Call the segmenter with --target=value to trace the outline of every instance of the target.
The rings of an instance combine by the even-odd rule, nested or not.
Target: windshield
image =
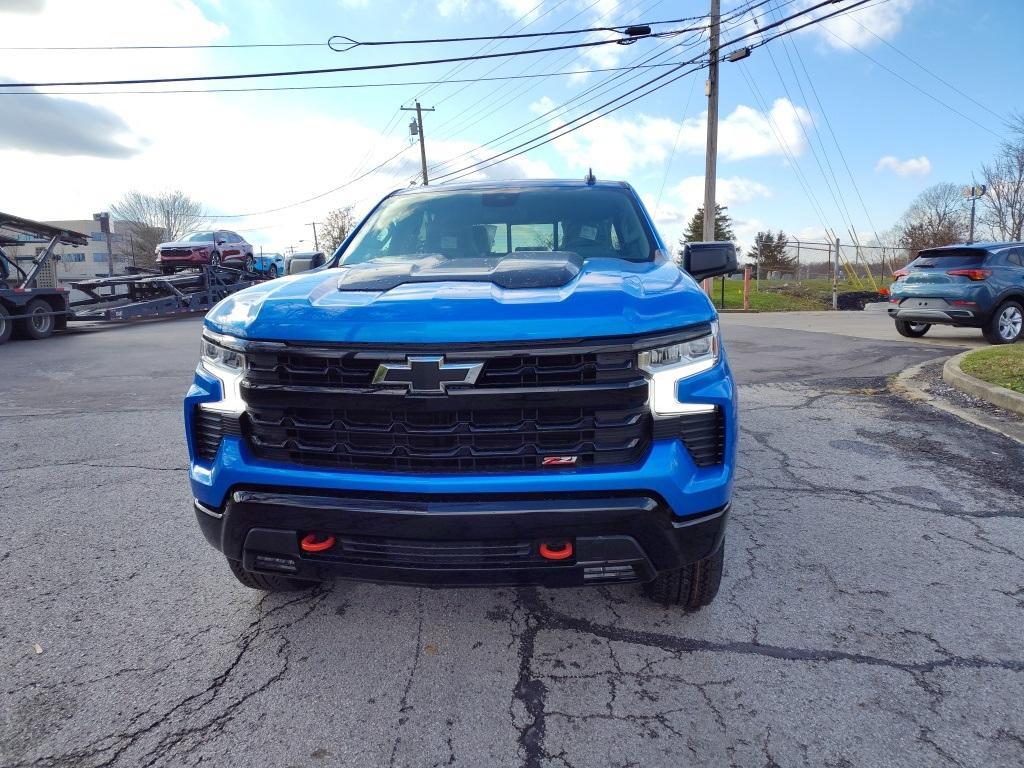
[[[192,235],[187,238],[187,242],[209,242],[214,240],[214,236],[212,232],[201,232]]]
[[[642,220],[632,196],[627,190],[589,187],[497,191],[493,190],[438,192],[395,196],[384,201],[354,238],[340,262],[348,265],[371,260],[403,260],[430,253],[454,259],[559,251],[572,251],[585,258],[609,257],[641,262],[652,261],[657,244]]]

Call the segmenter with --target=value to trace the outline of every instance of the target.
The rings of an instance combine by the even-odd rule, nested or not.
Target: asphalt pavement
[[[885,378],[906,366],[956,351],[949,345],[793,329],[723,317],[727,348],[741,384],[741,457],[722,590],[713,606],[691,616],[643,601],[637,585],[563,590],[519,589],[436,590],[340,582],[286,596],[265,596],[240,586],[198,532],[191,508],[179,406],[198,352],[198,319],[104,328],[39,342],[13,342],[0,349],[3,402],[0,424],[0,766],[676,766],[1019,766],[1024,764],[1024,447],[888,392]]]

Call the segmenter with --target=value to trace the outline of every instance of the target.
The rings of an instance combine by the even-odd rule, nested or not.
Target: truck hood
[[[234,293],[215,306],[206,317],[206,326],[217,332],[255,340],[323,342],[432,343],[550,340],[630,335],[676,328],[711,320],[716,313],[708,298],[691,278],[670,261],[663,258],[651,263],[632,263],[616,259],[594,259],[579,263],[563,281],[540,280],[544,287],[503,287],[487,278],[460,279],[457,275],[408,282],[370,279],[356,267],[343,267],[280,278]]]

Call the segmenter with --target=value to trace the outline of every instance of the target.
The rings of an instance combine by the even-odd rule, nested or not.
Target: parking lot
[[[41,342],[8,344],[0,353],[4,382],[0,434],[5,460],[0,470],[0,577],[0,766],[358,766],[1018,766],[1024,763],[1024,447],[889,392],[886,377],[916,363],[955,352],[961,337],[913,341],[837,332],[818,333],[726,315],[723,324],[729,357],[741,383],[741,455],[721,595],[711,607],[689,616],[644,601],[635,585],[574,590],[512,589],[433,590],[340,582],[293,595],[265,596],[236,584],[220,555],[202,540],[191,511],[179,406],[198,352],[199,319],[90,330]]]

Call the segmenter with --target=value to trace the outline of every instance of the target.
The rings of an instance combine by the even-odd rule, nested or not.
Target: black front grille
[[[409,540],[362,536],[343,536],[336,536],[335,546],[327,552],[311,556],[320,559],[356,564],[412,568],[445,569],[503,569],[519,566],[551,566],[573,564],[573,560],[553,562],[542,559],[529,541],[443,541]]]
[[[576,457],[575,463],[563,465],[567,468],[632,463],[641,459],[649,446],[649,417],[643,400],[633,397],[632,407],[621,409],[547,406],[505,409],[498,397],[483,407],[435,411],[400,408],[364,409],[248,406],[248,436],[255,453],[262,458],[295,463],[350,469],[389,470],[421,470],[441,472],[527,470],[544,468],[544,458],[570,456]]]
[[[160,255],[164,257],[171,257],[175,258],[188,257],[192,255],[192,248],[165,248],[160,250]]]
[[[726,440],[724,411],[718,406],[712,411],[707,413],[691,414],[665,419],[659,419],[654,426],[654,435],[656,439],[680,438],[697,466],[701,468],[723,464]]]
[[[556,387],[592,384],[628,382],[638,377],[635,351],[627,350],[605,352],[525,354],[514,353],[494,355],[465,353],[447,356],[448,360],[484,360],[484,366],[474,386],[490,388],[517,387]],[[375,371],[382,360],[403,361],[405,356],[347,350],[327,350],[305,351],[297,348],[271,351],[256,351],[248,353],[248,378],[255,383],[279,385],[365,387],[371,386]]]
[[[246,349],[247,371],[241,390],[246,404],[245,435],[254,454],[261,459],[319,467],[366,471],[471,472],[562,471],[588,467],[635,464],[643,460],[650,448],[651,432],[647,381],[638,369],[634,339],[589,346],[498,347],[472,344],[449,349],[401,348],[254,343]],[[447,392],[407,392],[398,386],[372,384],[375,373],[382,361],[403,363],[411,355],[443,355],[446,363],[483,363],[474,383],[451,386]]]
[[[196,407],[193,422],[194,445],[196,454],[206,460],[214,460],[219,449],[224,435],[241,435],[241,426],[237,415],[225,414]]]

